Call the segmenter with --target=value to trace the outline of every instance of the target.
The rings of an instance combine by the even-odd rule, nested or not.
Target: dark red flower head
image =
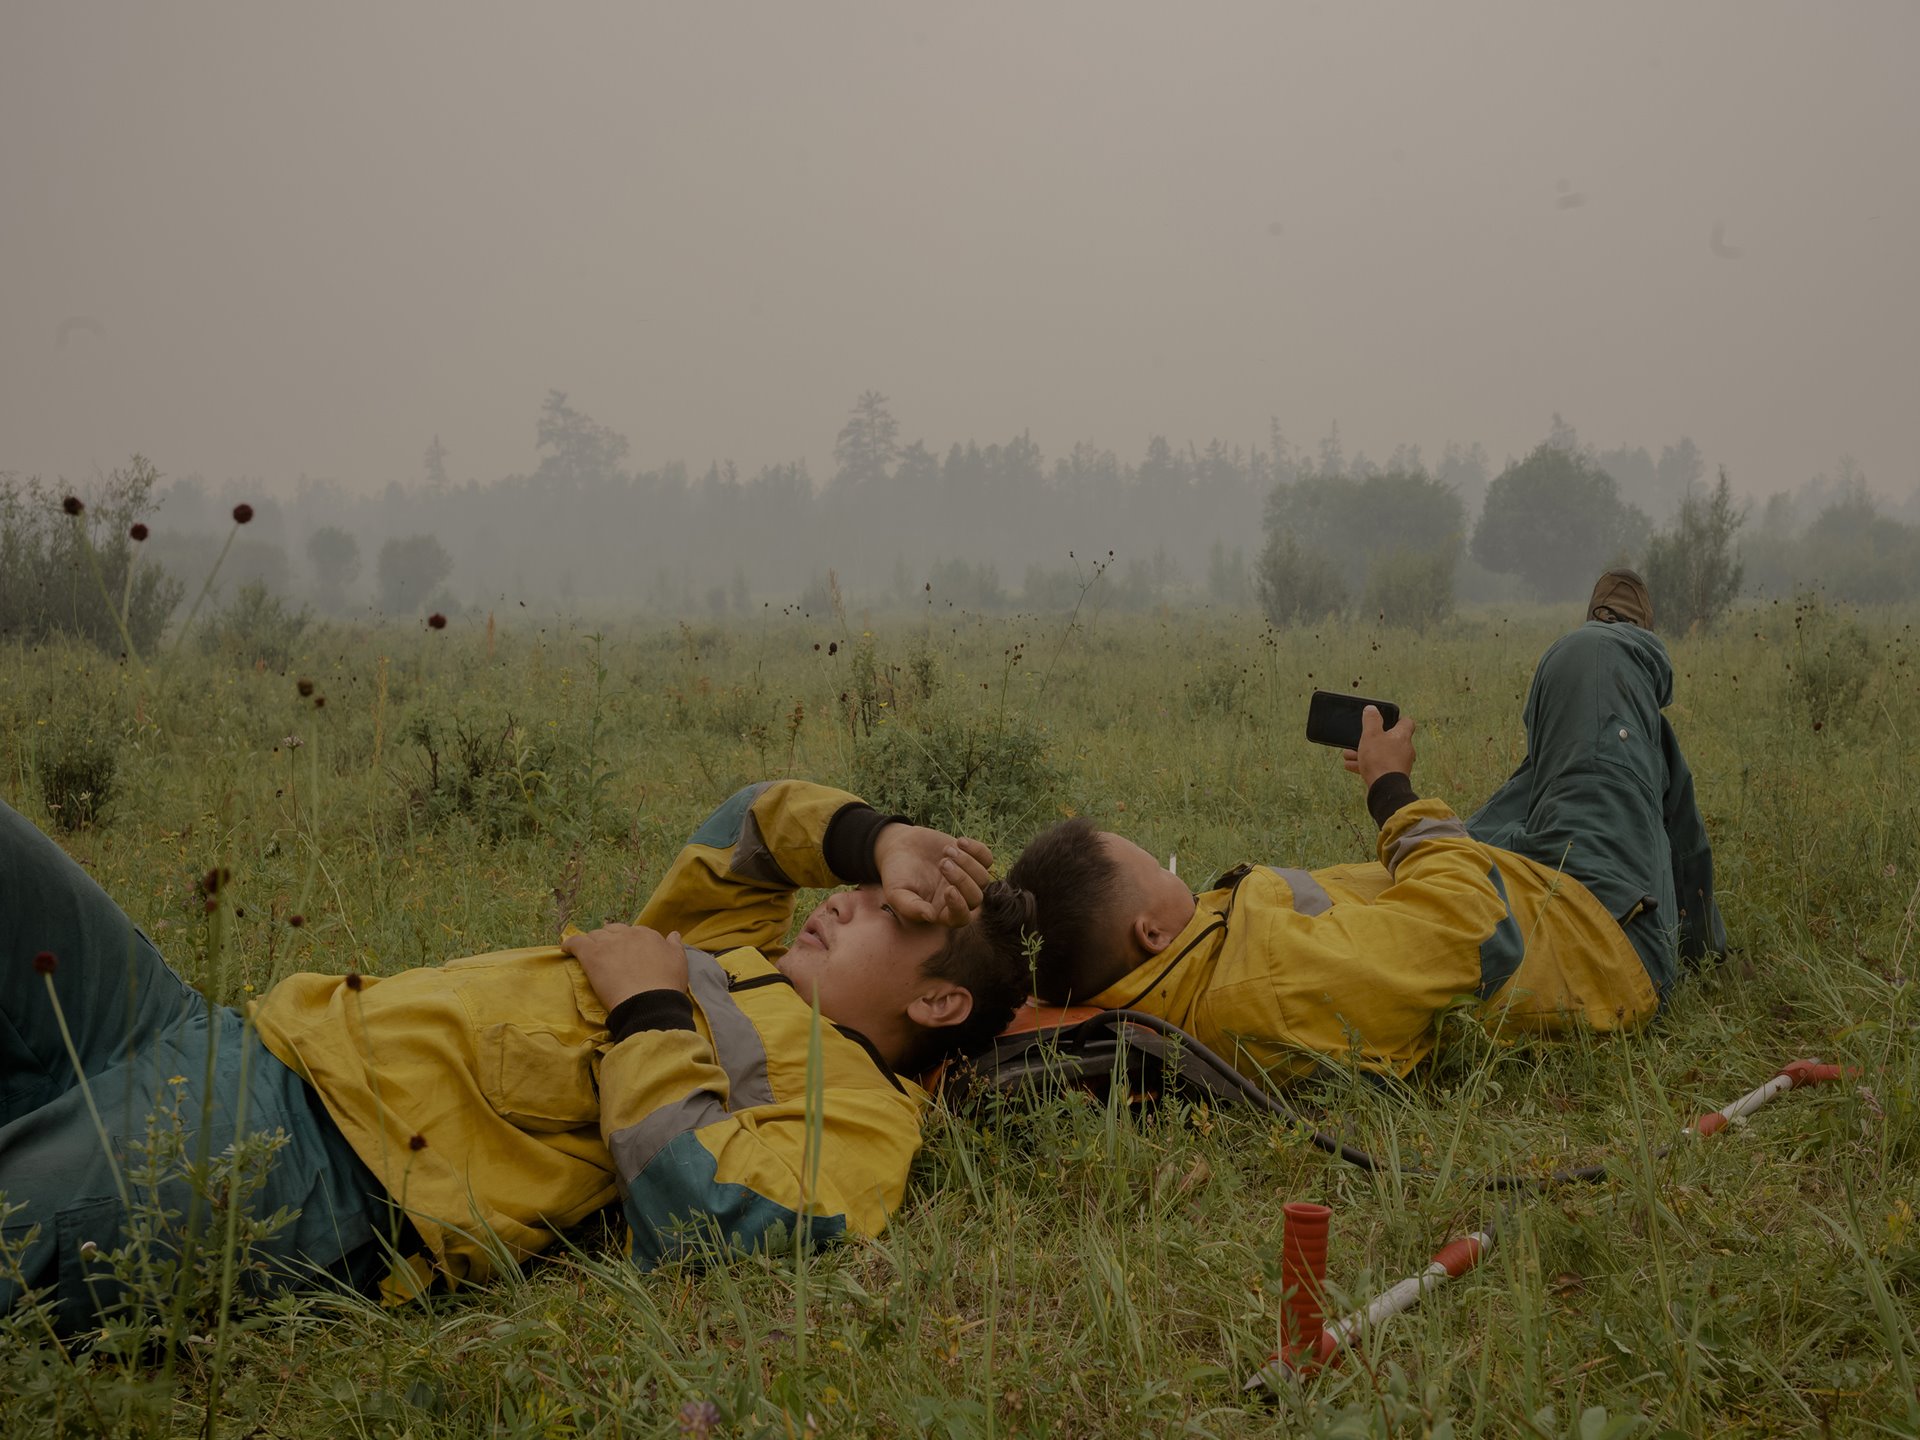
[[[304,926],[305,922],[305,918],[303,914],[299,913],[293,913],[287,917],[287,924],[293,928],[300,928]]]
[[[67,495],[62,502],[62,508],[67,515],[77,517],[83,514],[85,509],[84,502],[78,497],[74,495]]]
[[[309,698],[313,695],[315,687],[314,682],[307,678],[299,678],[296,683],[297,692],[301,698]]]
[[[357,992],[362,988],[363,978],[359,971],[349,971],[344,978],[344,985],[351,991]]]
[[[429,616],[427,623],[430,628],[436,630],[444,629],[447,624],[447,618],[443,613],[435,612]]]
[[[408,1145],[410,1150],[416,1152],[423,1150],[427,1147],[428,1142],[422,1133],[416,1132],[409,1138]]]
[[[238,504],[233,508],[232,517],[236,525],[244,525],[250,522],[254,516],[254,510],[250,504],[243,502]]]
[[[36,973],[43,976],[51,976],[57,968],[57,958],[51,951],[41,951],[34,956],[32,964]]]
[[[136,542],[144,542],[150,535],[149,527],[143,522],[135,522],[131,527],[129,533],[132,540]]]

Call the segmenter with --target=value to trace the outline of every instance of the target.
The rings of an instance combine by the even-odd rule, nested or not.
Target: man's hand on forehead
[[[966,924],[980,904],[984,888],[989,881],[993,855],[985,844],[969,837],[955,837],[934,829],[895,822],[878,831],[874,851],[883,898],[902,920],[956,927]]]

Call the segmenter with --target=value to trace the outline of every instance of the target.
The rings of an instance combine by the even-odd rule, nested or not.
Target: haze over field
[[[1920,90],[1920,7],[1904,4],[1632,4],[899,6],[816,2],[798,6],[296,7],[10,4],[0,35],[0,470],[81,478],[145,452],[166,470],[285,493],[302,473],[362,489],[419,478],[422,450],[438,434],[456,481],[534,470],[536,413],[549,388],[631,440],[634,464],[808,461],[821,480],[853,396],[884,390],[908,441],[1031,436],[1052,456],[1084,439],[1138,457],[1150,436],[1262,444],[1271,418],[1309,446],[1336,420],[1350,452],[1479,440],[1497,465],[1540,441],[1557,410],[1601,446],[1692,439],[1754,496],[1794,487],[1849,453],[1884,495],[1904,497],[1920,477],[1908,423],[1919,390]]]

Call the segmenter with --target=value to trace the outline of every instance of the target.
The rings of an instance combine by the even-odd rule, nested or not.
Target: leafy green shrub
[[[410,810],[434,830],[460,820],[471,823],[488,844],[540,831],[558,805],[560,767],[557,744],[551,737],[528,733],[509,713],[497,722],[483,723],[470,717],[456,717],[447,729],[426,714],[413,719],[406,734],[416,751],[410,766],[407,800]]]
[[[1348,604],[1348,589],[1335,561],[1326,554],[1303,547],[1290,532],[1272,531],[1256,566],[1256,583],[1262,607],[1269,621],[1279,629],[1293,624],[1310,623],[1342,612]]]
[[[200,632],[200,645],[207,654],[220,655],[246,665],[260,663],[273,670],[284,670],[291,665],[297,643],[310,624],[310,612],[303,606],[294,611],[263,582],[256,580],[239,585],[230,601]]]
[[[953,557],[936,563],[931,570],[926,591],[937,601],[948,602],[968,611],[996,611],[1007,608],[1008,598],[995,566],[985,561],[975,565]]]
[[[376,575],[380,608],[388,614],[407,614],[417,612],[453,573],[454,562],[438,539],[430,534],[416,534],[390,539],[383,544],[377,558]]]
[[[1649,543],[1645,565],[1646,578],[1654,600],[1656,623],[1676,633],[1712,624],[1724,614],[1740,590],[1745,568],[1733,549],[1734,538],[1745,519],[1744,507],[1735,504],[1724,468],[1711,495],[1686,497],[1672,529],[1656,534]]]
[[[37,480],[0,475],[0,637],[36,643],[58,632],[80,637],[111,653],[120,653],[129,639],[137,651],[151,652],[185,588],[155,563],[140,563],[135,531],[146,536],[145,518],[154,512],[152,492],[161,475],[150,462],[136,454],[127,467],[113,471],[90,501],[58,497]],[[120,630],[123,607],[127,636]]]
[[[922,713],[915,721],[882,723],[857,741],[852,788],[882,811],[907,814],[917,822],[958,833],[1002,835],[1030,831],[1050,809],[1049,798],[1061,783],[1061,774],[1046,755],[1043,735],[1021,719]]]
[[[1459,541],[1451,539],[1429,549],[1398,549],[1374,556],[1362,606],[1364,612],[1376,615],[1388,625],[1418,629],[1452,618],[1455,607],[1454,577],[1459,557]]]
[[[1790,663],[1789,692],[1797,711],[1818,726],[1841,721],[1856,714],[1875,669],[1871,643],[1864,629],[1854,619],[1828,607],[1817,593],[1808,591],[1796,596],[1794,611],[1794,646]]]
[[[42,756],[38,768],[43,799],[50,814],[62,828],[71,831],[102,823],[118,791],[118,751],[112,739],[90,724],[64,730]]]
[[[1236,656],[1228,655],[1214,658],[1197,667],[1195,677],[1182,684],[1190,713],[1197,717],[1215,715],[1224,716],[1238,713],[1244,706],[1248,696],[1250,668]]]

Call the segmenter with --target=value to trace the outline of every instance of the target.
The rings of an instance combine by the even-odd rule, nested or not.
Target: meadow
[[[1920,661],[1910,612],[1854,612],[1806,598],[1742,607],[1713,632],[1672,638],[1679,729],[1713,836],[1733,954],[1683,983],[1654,1027],[1628,1037],[1533,1046],[1494,1044],[1464,1015],[1445,1018],[1439,1056],[1407,1085],[1375,1085],[1332,1071],[1296,1094],[1325,1128],[1438,1175],[1365,1174],[1312,1148],[1299,1129],[1248,1109],[1169,1101],[1151,1113],[1069,1097],[933,1119],[905,1208],[878,1241],[641,1275],[598,1228],[518,1276],[396,1309],[323,1293],[243,1309],[161,1360],[151,1347],[56,1347],[14,1319],[0,1329],[0,1434],[459,1435],[1196,1435],[1920,1435],[1920,1049],[1915,1043],[1920,887]],[[1373,834],[1356,780],[1300,736],[1314,686],[1393,697],[1418,720],[1416,788],[1470,810],[1523,755],[1519,707],[1535,657],[1571,616],[1543,611],[1469,612],[1424,634],[1355,620],[1276,633],[1255,617],[1203,611],[980,617],[947,608],[873,620],[837,607],[717,624],[471,614],[445,627],[328,625],[308,633],[285,669],[183,649],[130,666],[84,647],[0,648],[0,797],[60,839],[189,977],[234,1004],[298,970],[381,972],[550,939],[563,923],[632,917],[684,837],[737,785],[788,773],[840,785],[990,841],[1004,866],[1039,824],[1080,812],[1133,836],[1197,883],[1242,860],[1315,865],[1372,858]],[[1241,1390],[1278,1342],[1280,1209],[1289,1199],[1331,1204],[1333,1309],[1419,1270],[1440,1243],[1498,1216],[1501,1242],[1485,1264],[1372,1336],[1362,1352],[1274,1398]],[[1805,1055],[1860,1067],[1856,1080],[1790,1093],[1716,1138],[1673,1144],[1684,1126]],[[1604,1162],[1605,1182],[1502,1199],[1476,1175]],[[202,880],[216,866],[232,871],[212,908]]]

